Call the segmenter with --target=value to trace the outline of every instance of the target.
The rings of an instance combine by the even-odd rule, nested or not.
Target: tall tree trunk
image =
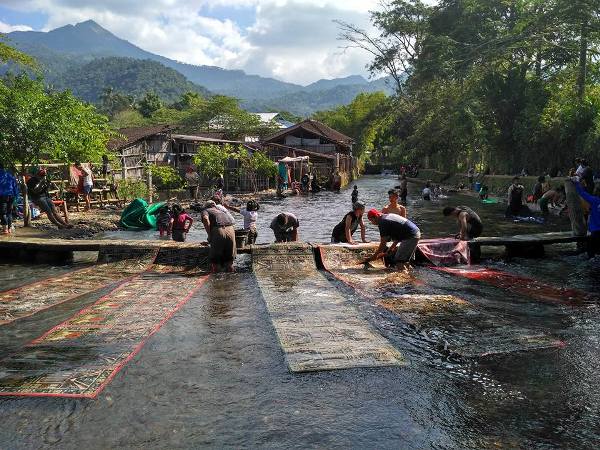
[[[579,55],[578,73],[577,86],[577,95],[580,100],[584,99],[585,93],[587,74],[587,60],[588,38],[589,29],[588,24],[588,19],[584,17],[581,27],[581,33]]]

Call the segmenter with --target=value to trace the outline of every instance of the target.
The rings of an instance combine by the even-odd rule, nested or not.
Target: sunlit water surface
[[[573,307],[542,304],[484,284],[443,275],[419,266],[414,274],[421,282],[419,292],[457,295],[500,318],[556,336],[568,344],[562,349],[513,354],[487,359],[464,360],[438,352],[428,335],[413,330],[392,314],[363,299],[331,277],[332,288],[340,290],[376,328],[404,354],[410,364],[406,368],[361,369],[293,375],[288,372],[254,275],[242,269],[238,274],[213,276],[195,295],[149,342],[96,400],[0,398],[0,448],[331,448],[471,449],[494,448],[597,448],[600,441],[600,328],[596,304]],[[314,242],[328,241],[332,228],[350,208],[350,191],[262,202],[259,223],[260,243],[273,241],[267,224],[279,211],[295,212],[301,221],[301,239]],[[513,259],[508,263],[498,256],[485,262],[491,267],[590,292],[600,292],[599,261],[588,261],[567,246],[551,250],[544,260]],[[428,204],[411,194],[408,212],[428,238],[455,233],[455,224],[442,218],[441,209],[448,204],[464,204],[478,208],[485,223],[485,235],[509,234],[568,229],[568,224],[557,218],[545,226],[517,225],[503,219],[501,205],[480,205],[474,198],[462,196]],[[18,348],[99,297],[98,292],[0,328],[0,357]],[[22,267],[4,265],[0,271],[0,279],[5,289],[33,280],[58,274],[67,269],[46,266]],[[392,177],[365,177],[357,182],[361,199],[370,207],[383,207],[388,189],[396,184]],[[105,238],[124,237],[154,239],[155,233],[112,233]],[[205,240],[199,225],[194,227],[189,240]],[[396,287],[389,292],[390,297],[413,289]],[[239,256],[238,267],[248,267],[248,255]],[[375,228],[367,224],[369,239],[378,239]]]

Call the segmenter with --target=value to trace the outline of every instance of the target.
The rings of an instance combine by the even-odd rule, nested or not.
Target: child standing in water
[[[358,200],[358,195],[359,195],[357,186],[355,185],[352,192],[351,198],[352,204],[355,204]]]
[[[187,234],[189,231],[193,223],[193,220],[178,203],[173,206],[173,212],[172,237],[174,241],[181,242],[185,242]]]
[[[171,236],[173,221],[173,217],[171,209],[168,205],[164,205],[159,211],[157,219],[157,224],[160,235],[161,238],[167,236]]]
[[[427,182],[424,189],[423,190],[422,194],[423,196],[423,200],[427,201],[431,201],[432,194],[430,182]]]
[[[246,208],[239,208],[224,204],[225,207],[230,210],[238,213],[242,215],[244,219],[244,230],[248,232],[248,244],[252,245],[256,243],[257,236],[258,236],[256,223],[258,218],[258,211],[260,207],[258,203],[254,199],[247,202]]]

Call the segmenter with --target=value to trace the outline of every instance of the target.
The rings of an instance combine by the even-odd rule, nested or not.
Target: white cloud
[[[92,19],[118,36],[128,40],[146,50],[188,63],[243,69],[249,73],[273,77],[287,81],[306,84],[320,79],[357,74],[366,75],[365,68],[370,56],[358,50],[341,51],[337,38],[338,30],[333,20],[339,19],[366,27],[370,27],[368,11],[377,7],[379,0],[102,0],[2,0],[11,8],[41,12],[49,16],[44,30]],[[244,28],[234,21],[241,13],[252,26]],[[218,18],[211,17],[212,12],[219,10]],[[0,23],[0,31],[10,25]],[[231,9],[231,19],[226,13]]]
[[[10,25],[1,21],[0,22],[0,33],[9,33],[15,31],[30,31],[33,29],[32,28],[26,25]]]

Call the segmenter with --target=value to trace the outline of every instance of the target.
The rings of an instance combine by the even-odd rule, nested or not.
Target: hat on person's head
[[[208,200],[204,205],[204,209],[213,208],[211,207],[216,207],[216,203],[212,200]]]
[[[353,202],[353,210],[355,211],[359,209],[365,210],[365,205],[363,203],[359,202],[355,202],[354,204]]]
[[[373,219],[378,218],[382,216],[382,213],[376,209],[370,209],[367,215],[368,219],[372,220]]]

